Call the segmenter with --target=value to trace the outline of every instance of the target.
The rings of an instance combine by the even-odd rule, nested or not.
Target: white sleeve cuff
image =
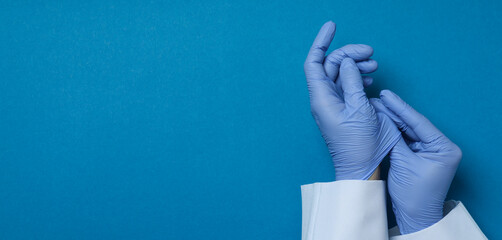
[[[302,240],[356,240],[365,239],[384,240],[388,239],[385,197],[385,181],[346,180],[326,183],[315,183],[301,186],[302,196]]]
[[[389,230],[390,240],[427,240],[431,239],[452,240],[482,240],[487,239],[461,202],[459,201],[449,201],[445,203],[444,210],[445,215],[442,220],[427,228],[414,233],[403,235],[399,235],[399,229],[395,227]]]

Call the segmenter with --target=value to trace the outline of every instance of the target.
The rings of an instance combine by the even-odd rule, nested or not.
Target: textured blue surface
[[[451,197],[463,201],[487,236],[492,239],[501,239],[501,170],[500,139],[502,71],[502,5],[500,1],[374,1],[255,1],[236,0],[232,1],[186,1],[119,3],[96,1],[74,3],[3,1],[0,12],[0,239],[299,239],[301,230],[300,184],[333,180],[333,170],[326,147],[310,114],[307,91],[302,66],[309,47],[321,25],[330,18],[338,24],[335,48],[351,42],[373,45],[380,66],[369,94],[375,96],[383,87],[392,89],[425,115],[464,150],[464,158],[452,187]]]

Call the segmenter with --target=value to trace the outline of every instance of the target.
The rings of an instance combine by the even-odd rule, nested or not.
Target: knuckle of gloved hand
[[[303,66],[304,66],[304,71],[307,72],[312,65],[312,61],[311,63],[308,59],[306,59]]]
[[[324,45],[320,44],[316,44],[311,47],[312,50],[322,52],[326,52],[328,49],[328,47]]]
[[[452,164],[453,164],[457,165],[461,160],[463,155],[462,150],[456,144],[452,143],[451,149],[450,152],[450,156],[452,160]]]
[[[444,139],[437,142],[431,143],[428,144],[433,144],[437,146],[437,152],[442,154],[444,157],[443,163],[444,163],[451,167],[456,168],[461,160],[463,154],[461,149],[455,143],[451,142],[448,138],[444,137],[442,138]]]
[[[334,65],[339,65],[346,56],[347,58],[347,56],[342,50],[338,49],[331,53],[333,54],[328,55],[328,57],[324,60]]]
[[[304,63],[304,71],[306,74],[310,74],[308,73],[312,70],[314,63],[310,62],[307,59]]]

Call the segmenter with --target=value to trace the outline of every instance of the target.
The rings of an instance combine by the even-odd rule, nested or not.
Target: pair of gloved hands
[[[304,66],[310,98],[312,113],[329,149],[336,170],[336,180],[366,180],[371,177],[385,156],[390,152],[390,167],[388,175],[388,188],[397,222],[402,234],[407,234],[427,228],[442,219],[444,201],[461,157],[461,150],[443,134],[427,119],[407,104],[399,96],[388,90],[380,92],[380,98],[368,99],[363,89],[371,84],[374,79],[360,74],[374,72],[377,68],[377,62],[371,59],[374,50],[368,45],[347,45],[330,53],[327,57],[326,52],[334,36],[336,26],[333,22],[327,22],[320,30],[310,50]]]

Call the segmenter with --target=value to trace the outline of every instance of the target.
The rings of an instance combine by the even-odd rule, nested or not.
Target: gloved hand
[[[384,113],[392,119],[404,135],[394,147],[390,155],[390,167],[388,177],[388,190],[391,197],[393,209],[401,234],[412,233],[427,228],[442,219],[444,202],[451,183],[462,155],[461,150],[435,127],[430,121],[407,104],[393,92],[385,90],[380,93],[380,99],[371,99],[372,104],[378,112]]]
[[[337,180],[352,179],[366,180],[371,176],[384,157],[400,138],[400,133],[391,120],[384,114],[377,114],[366,96],[363,85],[368,85],[372,83],[372,78],[363,78],[360,73],[369,73],[375,71],[377,67],[376,61],[369,59],[373,52],[372,48],[366,45],[348,45],[334,51],[325,57],[326,52],[333,38],[335,31],[335,26],[334,22],[327,22],[320,30],[311,48],[304,65],[310,98],[311,108],[312,113],[329,149],[335,168]]]

